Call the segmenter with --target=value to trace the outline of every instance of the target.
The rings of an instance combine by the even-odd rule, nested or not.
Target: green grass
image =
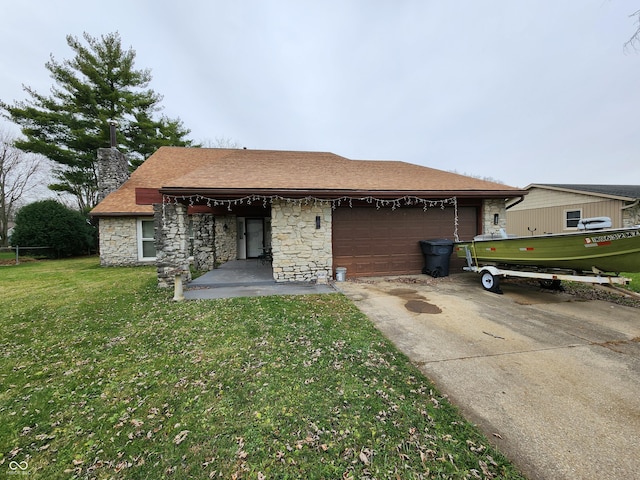
[[[15,260],[15,253],[10,251],[0,251],[0,260]]]
[[[100,268],[95,258],[84,259],[40,262],[0,267],[0,327],[2,331],[0,377],[0,474],[11,473],[10,465],[25,465],[30,478],[250,478],[255,479],[318,478],[524,478],[464,419],[419,371],[380,334],[346,297],[338,294],[171,302],[172,292],[155,288],[155,268]]]
[[[640,273],[622,273],[621,276],[631,279],[631,283],[625,287],[631,290],[636,292],[640,292]]]
[[[15,251],[0,251],[0,265],[15,265],[16,256]],[[20,262],[33,261],[37,258],[33,255],[34,251],[26,251],[26,253],[20,250],[19,259]]]

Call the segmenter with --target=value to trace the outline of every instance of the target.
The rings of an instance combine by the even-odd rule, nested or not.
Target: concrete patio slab
[[[186,300],[203,299],[216,299],[221,298],[281,295],[322,294],[337,293],[331,284],[299,283],[290,282],[284,283],[278,283],[273,278],[271,263],[256,259],[230,261],[223,264],[218,268],[208,272],[190,282],[185,288],[184,295]]]

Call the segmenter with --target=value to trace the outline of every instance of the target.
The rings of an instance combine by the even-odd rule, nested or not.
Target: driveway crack
[[[481,358],[487,358],[532,353],[549,351],[560,350],[571,348],[590,346],[594,344],[589,343],[587,344],[572,344],[554,347],[550,347],[535,349],[487,354],[477,355],[473,355],[450,358],[413,362],[417,366],[421,366],[434,363],[441,363],[453,361],[465,360]]]

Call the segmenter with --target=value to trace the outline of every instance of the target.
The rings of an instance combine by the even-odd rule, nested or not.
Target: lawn
[[[630,279],[631,279],[631,283],[626,287],[629,289],[640,293],[640,273],[625,273],[621,274],[621,275]]]
[[[15,253],[11,251],[0,251],[0,261],[9,261],[13,260],[15,263]]]
[[[388,340],[341,294],[171,302],[173,292],[155,288],[155,268],[101,268],[95,258],[58,261],[43,261],[0,267],[1,354],[0,375],[0,474],[28,474],[29,478],[249,478],[254,479],[319,478],[523,478]]]

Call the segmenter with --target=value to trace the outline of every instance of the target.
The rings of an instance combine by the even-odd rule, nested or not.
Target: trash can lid
[[[437,245],[435,246],[442,245],[453,245],[454,241],[447,239],[430,239],[428,240],[421,240],[420,243],[424,243],[430,245]]]

